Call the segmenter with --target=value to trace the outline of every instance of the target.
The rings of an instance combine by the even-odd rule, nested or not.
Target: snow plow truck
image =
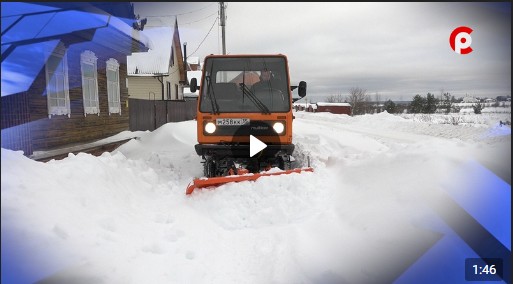
[[[253,180],[267,176],[314,171],[310,166],[294,168],[294,159],[292,155],[295,147],[292,140],[293,123],[292,91],[296,89],[300,98],[306,96],[306,82],[301,81],[298,86],[291,86],[287,58],[284,54],[274,54],[270,55],[210,55],[205,58],[200,83],[194,77],[190,81],[190,89],[193,93],[199,89],[196,120],[197,124],[197,142],[194,149],[202,159],[204,177],[194,179],[185,190],[187,195],[199,188],[216,187],[227,183]]]

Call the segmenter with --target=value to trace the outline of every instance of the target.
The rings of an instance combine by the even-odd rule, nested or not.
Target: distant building
[[[466,96],[468,97],[464,97],[462,101],[464,103],[475,103],[479,102],[479,100],[473,97]]]
[[[293,105],[294,109],[297,111],[315,112],[317,105],[311,103],[301,102],[303,100],[298,100],[298,102],[295,102]]]
[[[330,103],[326,102],[308,103],[305,102],[301,99],[293,104],[294,110],[298,111],[315,112],[329,112],[335,114],[343,114],[352,115],[352,109],[350,103]]]
[[[201,67],[199,59],[199,57],[189,57],[186,59],[187,67],[187,71],[201,71]]]
[[[348,103],[333,103],[321,102],[317,102],[316,105],[316,112],[328,112],[336,114],[345,114],[350,115],[352,114],[351,105]]]
[[[497,96],[496,99],[496,101],[511,101],[511,96]]]

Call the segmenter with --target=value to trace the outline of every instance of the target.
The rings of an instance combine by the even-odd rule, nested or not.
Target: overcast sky
[[[511,95],[511,2],[485,3],[472,2],[462,3],[427,2],[411,3],[404,2],[394,3],[339,3],[299,2],[295,3],[267,2],[225,2],[227,19],[225,29],[226,52],[230,54],[249,53],[282,53],[288,56],[292,84],[297,84],[301,79],[308,83],[308,96],[347,95],[352,87],[363,88],[374,99],[378,93],[381,99],[408,100],[417,94],[424,96],[429,92],[439,96],[442,90],[456,96],[495,97],[501,95]],[[178,21],[181,43],[187,42],[187,55],[200,57],[201,61],[208,54],[222,54],[222,30],[218,23],[219,2],[135,2],[135,13],[148,20],[146,28],[165,25],[172,26],[176,15]],[[452,31],[461,25],[472,28],[472,52],[465,55],[455,53],[450,47],[449,38]]]

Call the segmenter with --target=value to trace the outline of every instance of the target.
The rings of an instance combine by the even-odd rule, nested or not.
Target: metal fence
[[[197,100],[185,101],[153,100],[133,99],[129,99],[129,123],[130,131],[144,131],[148,130],[152,131],[169,122],[178,122],[195,119],[197,106]]]

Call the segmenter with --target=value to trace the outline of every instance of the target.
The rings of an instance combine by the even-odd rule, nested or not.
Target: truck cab
[[[298,86],[291,86],[288,65],[287,56],[280,54],[273,55],[210,55],[206,57],[203,66],[201,82],[197,82],[195,78],[191,79],[190,86],[192,93],[199,87],[199,93],[197,109],[197,143],[195,147],[196,153],[204,159],[204,173],[206,177],[223,176],[234,170],[242,167],[251,172],[258,172],[264,169],[275,167],[285,170],[290,169],[294,147],[292,139],[293,135],[292,90],[297,88],[299,97],[304,97],[306,93],[306,83],[302,80]],[[249,152],[250,134],[265,143],[267,147],[256,155],[250,157]]]

